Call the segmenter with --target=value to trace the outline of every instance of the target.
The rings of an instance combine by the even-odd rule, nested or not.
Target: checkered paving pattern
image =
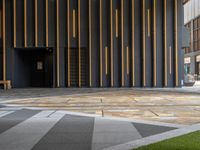
[[[20,109],[0,108],[0,149],[5,150],[61,150],[100,150],[111,147],[117,145],[140,139],[154,135],[162,133],[176,129],[177,128],[172,127],[132,122],[115,120],[110,119],[106,119],[102,117],[93,117],[74,115],[70,114],[66,111],[46,110]]]

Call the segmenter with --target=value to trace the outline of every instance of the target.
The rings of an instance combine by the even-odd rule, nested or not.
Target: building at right
[[[189,30],[190,34],[190,47],[186,48],[185,49],[184,63],[184,67],[185,75],[188,74],[190,74],[194,76],[195,78],[195,80],[200,80],[200,1],[198,0],[189,0],[184,6],[184,21],[185,27]]]

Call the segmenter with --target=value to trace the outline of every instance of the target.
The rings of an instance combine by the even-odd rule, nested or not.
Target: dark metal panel
[[[131,8],[130,10],[131,6],[131,1],[129,0],[124,0],[124,73],[125,87],[129,87],[131,84],[131,74],[130,70],[131,62],[131,44],[129,43],[131,43],[130,39],[131,41]]]
[[[70,43],[71,47],[79,48],[78,47],[78,0],[70,0],[70,32],[71,30],[70,34],[71,40],[71,45]],[[75,24],[73,24],[73,9],[75,12]],[[73,26],[75,29],[75,38],[73,35]]]
[[[43,0],[38,0],[38,47],[44,47],[45,45],[45,30],[46,32],[45,27],[45,1]]]
[[[59,27],[60,34],[59,39],[60,43],[59,41],[60,47],[60,86],[63,87],[68,84],[64,82],[66,81],[65,78],[65,50],[68,50],[66,49],[65,49],[67,45],[67,0],[60,0],[59,3],[59,21],[60,27],[59,25],[60,29]]]
[[[27,3],[27,46],[29,47],[33,47],[34,45],[34,0],[28,0]]]
[[[8,80],[12,80],[13,76],[13,68],[14,64],[13,59],[13,51],[12,47],[13,43],[13,28],[12,23],[13,25],[13,20],[12,18],[13,14],[10,8],[13,8],[13,4],[12,2],[14,1],[10,0],[6,1],[8,0],[6,0],[5,3],[5,43],[6,59],[6,79]]]
[[[153,56],[152,58],[153,53],[152,49],[153,47],[153,43],[152,45],[153,39],[153,35],[151,31],[152,31],[153,23],[153,18],[152,14],[153,14],[152,4],[152,0],[146,0],[146,7],[145,5],[146,11],[145,9],[146,16],[145,14],[146,18],[146,54],[145,58],[146,58],[145,64],[146,62],[145,68],[146,72],[145,70],[146,82],[146,87],[152,87],[153,79]]]
[[[110,58],[109,51],[110,53],[109,43],[110,32],[109,30],[110,24],[110,20],[108,19],[110,19],[108,14],[111,12],[109,10],[110,6],[109,8],[110,1],[108,0],[103,0],[103,10],[102,14],[103,18],[103,26],[102,24],[103,32],[103,40],[102,38],[103,45],[102,47],[103,51],[102,55],[103,57],[102,61],[103,69],[103,84],[105,87],[109,87],[110,85],[110,66],[109,68],[110,64],[108,58]],[[106,49],[107,46],[107,51]]]
[[[156,74],[157,80],[157,87],[162,87],[164,84],[164,51],[163,34],[163,1],[157,0],[157,6],[156,4],[157,10],[156,16],[157,20],[156,30],[157,40],[157,56],[156,54],[157,58],[157,76]]]
[[[134,37],[135,45],[134,50],[135,48],[135,86],[138,87],[142,86],[142,15],[141,11],[142,13],[141,7],[142,9],[141,5],[142,1],[140,0],[135,0],[135,8],[134,6],[135,12],[134,10],[135,14],[135,33]]]
[[[175,71],[174,73],[175,68],[174,65],[175,67],[174,59],[175,61],[174,53],[175,55],[174,38],[174,0],[167,0],[166,7],[167,12],[166,16],[167,20],[167,28],[166,26],[167,32],[167,56],[168,60],[167,58],[168,71],[167,75],[168,79],[168,87],[173,87],[174,85],[175,77],[174,79],[175,73],[174,75]]]
[[[67,0],[59,0],[59,15],[60,31],[60,47],[66,47],[67,45]]]
[[[17,0],[16,3],[16,37],[17,35],[16,41],[17,45],[15,46],[19,47],[23,47],[24,36],[23,35],[24,32],[23,19],[24,14],[23,16],[23,9],[24,11],[23,6],[23,0]]]
[[[49,1],[49,17],[50,15],[49,20],[49,47],[55,47],[56,37],[56,1],[54,0],[53,1]]]
[[[120,8],[120,0],[113,0],[113,29],[114,29],[113,34],[114,35],[113,38],[113,65],[114,69],[113,67],[114,83],[114,87],[119,87],[121,84],[121,67],[122,69],[121,64],[122,66],[121,61],[121,35],[120,31],[121,27],[120,12],[118,16],[118,23],[117,25],[116,22],[115,11],[117,8],[118,12],[119,12]],[[118,25],[118,29],[119,35],[120,36],[116,37],[116,26]]]
[[[94,87],[98,87],[100,82],[99,69],[100,71],[99,65],[100,67],[99,61],[100,63],[99,58],[99,16],[98,18],[99,14],[99,0],[93,0],[92,3],[92,80],[93,78],[92,82],[92,86]]]

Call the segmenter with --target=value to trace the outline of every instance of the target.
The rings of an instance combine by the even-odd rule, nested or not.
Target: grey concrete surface
[[[119,145],[136,140],[143,139],[147,127],[152,128],[152,122],[143,124],[139,127],[135,125],[133,121],[118,120],[110,118],[111,119],[90,115],[88,116],[84,114],[77,115],[76,113],[70,113],[70,115],[67,111],[47,110],[35,110],[34,108],[26,109],[21,108],[20,111],[18,107],[16,110],[8,108],[0,108],[0,113],[6,113],[10,111],[11,113],[0,118],[0,128],[3,132],[0,132],[0,149],[7,150],[42,150],[46,149],[51,150],[99,150]],[[148,132],[148,136],[154,135],[158,133],[162,133],[170,130],[172,131],[176,128],[163,126],[157,123],[153,127],[158,129],[158,132]],[[5,126],[9,126],[6,129]]]

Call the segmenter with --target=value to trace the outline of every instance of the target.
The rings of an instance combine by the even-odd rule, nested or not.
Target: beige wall
[[[200,15],[200,0],[190,0],[189,2],[184,5],[184,21],[185,25],[187,23],[196,17]]]

